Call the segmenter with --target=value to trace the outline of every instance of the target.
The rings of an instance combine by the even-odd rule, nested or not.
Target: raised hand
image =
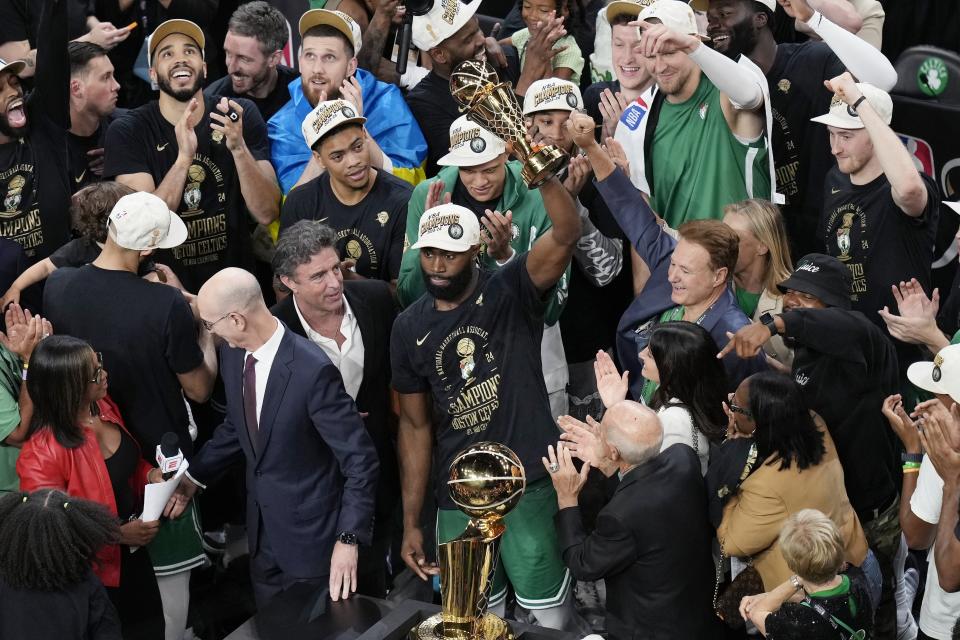
[[[613,93],[609,88],[601,92],[599,107],[603,122],[602,127],[602,139],[612,138],[614,134],[620,118],[627,105],[627,101],[620,92]]]
[[[920,434],[916,423],[908,416],[903,407],[901,394],[895,394],[887,397],[884,401],[881,409],[891,428],[903,444],[906,453],[921,453],[921,448]]]
[[[445,183],[441,180],[437,179],[429,185],[425,201],[424,210],[429,210],[441,204],[450,204],[452,197],[452,192],[448,192],[444,197]]]
[[[585,462],[589,462],[593,467],[602,468],[613,462],[612,450],[603,440],[600,434],[599,424],[588,415],[586,423],[567,415],[558,417],[558,425],[563,431],[560,437],[565,447],[569,449],[571,455]]]
[[[581,155],[576,155],[570,158],[567,169],[567,175],[564,180],[563,185],[574,199],[577,197],[592,175],[592,167],[586,157]]]
[[[364,112],[364,107],[363,103],[362,90],[359,83],[354,76],[345,78],[341,86],[340,91],[342,98],[355,106],[358,116],[363,116]]]
[[[216,111],[210,113],[210,128],[223,133],[228,150],[232,152],[238,151],[244,148],[245,144],[243,137],[243,108],[236,102],[223,97],[216,105]]]
[[[626,399],[629,386],[628,378],[629,372],[625,371],[621,375],[610,356],[606,352],[599,350],[596,356],[594,367],[598,391],[605,407],[609,408],[618,402]]]
[[[194,128],[191,124],[191,120],[196,112],[200,107],[200,104],[196,98],[192,98],[174,127],[176,140],[178,147],[178,155],[182,158],[192,161],[196,153],[198,142]]]
[[[698,48],[701,44],[700,40],[693,35],[683,34],[673,31],[663,24],[654,24],[643,21],[630,22],[630,26],[635,26],[641,29],[640,50],[643,56],[650,57],[661,53],[666,54],[679,51],[689,54]]]

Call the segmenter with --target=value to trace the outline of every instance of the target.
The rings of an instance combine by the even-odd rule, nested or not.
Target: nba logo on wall
[[[898,136],[912,156],[916,168],[932,178],[936,179],[932,150],[929,144],[924,140],[910,136],[898,134]]]

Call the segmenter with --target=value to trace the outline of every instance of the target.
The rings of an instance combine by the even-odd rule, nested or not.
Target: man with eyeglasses
[[[719,354],[753,358],[773,335],[781,335],[796,350],[791,373],[801,388],[807,407],[823,418],[834,441],[843,467],[846,491],[880,564],[884,581],[878,615],[890,615],[894,575],[893,561],[900,543],[897,455],[898,445],[881,412],[884,398],[898,392],[898,361],[894,346],[879,328],[858,311],[851,310],[852,274],[837,258],[821,254],[808,254],[799,261],[793,275],[777,287],[784,293],[783,313],[763,314],[758,321],[737,331]]]

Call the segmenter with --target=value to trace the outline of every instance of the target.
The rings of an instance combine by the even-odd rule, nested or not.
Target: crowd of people
[[[440,587],[437,545],[460,536],[469,521],[446,489],[451,463],[462,450],[485,440],[508,445],[526,469],[525,492],[506,520],[486,599],[491,612],[579,637],[700,639],[745,638],[944,640],[960,637],[960,319],[930,275],[940,217],[960,214],[891,128],[897,71],[879,49],[884,13],[875,0],[521,0],[497,24],[478,13],[480,1],[440,0],[412,19],[410,68],[398,74],[392,36],[409,17],[398,0],[306,2],[296,25],[268,1],[234,2],[222,42],[211,27],[226,4],[208,0],[0,0],[0,307],[0,638],[211,639],[191,607],[197,570],[248,554],[250,597],[260,611],[296,587],[332,600],[394,597],[405,580],[428,599]],[[532,189],[518,141],[502,139],[464,112],[449,86],[454,70],[466,61],[484,62],[514,92],[531,145],[565,155],[563,169]],[[170,441],[186,461],[160,517],[144,514],[146,488],[172,476],[163,464]]]

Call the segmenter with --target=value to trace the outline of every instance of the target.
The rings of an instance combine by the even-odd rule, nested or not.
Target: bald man
[[[588,425],[565,416],[562,421],[566,430],[574,423],[577,428],[593,431],[597,436],[589,446],[574,446],[576,456],[585,461],[579,473],[573,464],[570,445],[560,442],[543,460],[557,493],[559,510],[555,517],[564,562],[578,581],[605,580],[607,589],[606,626],[611,638],[632,638],[637,629],[643,629],[646,637],[681,640],[718,637],[717,621],[712,610],[713,570],[705,490],[696,453],[686,444],[676,444],[660,452],[664,432],[656,413],[639,403],[624,400],[609,408],[600,424]],[[592,465],[609,477],[617,473],[620,481],[610,500],[599,513],[593,533],[585,532],[577,498]]]
[[[332,600],[346,598],[357,589],[357,545],[371,543],[375,489],[379,471],[376,451],[353,402],[345,390],[339,372],[320,347],[293,333],[269,312],[255,277],[242,269],[228,268],[213,275],[198,292],[197,303],[202,325],[225,342],[219,353],[227,401],[227,418],[190,462],[189,480],[180,484],[183,488],[173,500],[172,513],[175,517],[193,491],[213,480],[241,455],[246,457],[247,515],[252,580],[258,608],[295,583],[309,583],[319,588],[328,586]]]

